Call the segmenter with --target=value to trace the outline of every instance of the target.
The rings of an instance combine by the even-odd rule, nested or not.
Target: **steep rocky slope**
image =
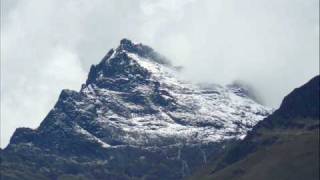
[[[100,63],[91,67],[87,80],[79,92],[68,90],[63,90],[56,104],[37,129],[21,128],[17,129],[12,138],[8,147],[1,151],[1,176],[5,179],[149,179],[180,179],[190,174],[197,168],[205,164],[208,158],[213,159],[219,155],[228,145],[244,137],[253,126],[269,114],[270,110],[252,100],[244,90],[237,86],[225,87],[213,84],[209,85],[198,85],[189,83],[179,78],[178,71],[168,60],[157,53],[150,47],[123,39],[118,47],[109,51]]]
[[[317,76],[304,85],[292,91],[289,95],[285,97],[279,109],[262,121],[258,123],[243,141],[233,147],[218,161],[210,162],[209,165],[193,175],[190,179],[239,180],[257,179],[262,180],[274,179],[289,180],[298,180],[302,179],[315,180],[319,179],[319,102],[319,98],[320,88],[319,90],[320,77]]]

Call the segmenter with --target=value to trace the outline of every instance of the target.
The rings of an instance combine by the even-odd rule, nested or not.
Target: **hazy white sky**
[[[185,66],[185,76],[194,81],[226,84],[238,79],[245,81],[254,86],[264,99],[267,105],[277,107],[284,96],[294,88],[301,85],[319,72],[319,0],[313,0],[134,0],[1,0],[1,147],[5,146],[15,129],[22,126],[36,128],[55,103],[61,90],[66,88],[78,90],[85,79],[90,65],[98,62],[110,48],[117,46],[120,40],[125,37],[149,45],[172,60],[174,64]]]

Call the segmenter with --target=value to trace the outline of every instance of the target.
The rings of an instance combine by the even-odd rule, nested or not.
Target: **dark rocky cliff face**
[[[270,110],[252,100],[247,96],[240,95],[230,88],[217,85],[206,88],[177,79],[176,70],[167,59],[157,53],[150,47],[123,39],[116,50],[110,50],[100,63],[91,67],[87,80],[79,92],[70,90],[63,90],[56,104],[37,129],[18,128],[12,137],[9,146],[1,151],[1,178],[6,179],[150,179],[181,179],[189,175],[196,169],[206,164],[208,159],[214,159],[222,153],[225,147],[240,139],[258,122],[269,114]]]
[[[210,166],[206,167],[204,171],[194,176],[194,178],[211,179],[219,180],[220,179],[262,179],[286,179],[290,180],[297,179],[319,179],[319,111],[320,77],[316,76],[304,85],[295,89],[288,95],[284,99],[279,109],[256,125],[248,134],[244,140],[228,150],[219,161],[213,162]]]

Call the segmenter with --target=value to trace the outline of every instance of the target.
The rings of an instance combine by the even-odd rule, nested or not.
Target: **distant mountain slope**
[[[191,179],[234,180],[268,180],[272,179],[279,180],[299,180],[303,179],[314,180],[319,180],[319,95],[320,91],[319,86],[319,76],[316,76],[307,83],[291,92],[288,96],[285,97],[279,109],[275,111],[272,115],[261,121],[250,131],[245,139],[233,147],[218,161],[212,163],[195,174]]]
[[[1,176],[5,179],[111,179],[172,179],[177,180],[189,175],[198,167],[206,163],[207,159],[216,157],[230,144],[244,137],[253,126],[269,114],[270,110],[251,99],[241,88],[231,88],[218,85],[207,85],[206,87],[184,81],[178,78],[176,68],[171,65],[169,61],[149,47],[139,43],[134,43],[124,38],[118,47],[109,51],[100,63],[91,67],[87,80],[79,92],[70,90],[63,90],[56,104],[37,129],[21,128],[17,129],[12,138],[8,147],[1,151]]]

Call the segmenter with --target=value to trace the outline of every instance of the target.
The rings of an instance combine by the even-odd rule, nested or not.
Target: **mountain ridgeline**
[[[171,64],[169,60],[147,46],[139,43],[134,43],[127,39],[123,39],[118,47],[110,50],[104,58],[96,65],[92,65],[87,79],[79,91],[67,90],[62,91],[55,105],[37,129],[18,128],[13,135],[8,146],[0,151],[1,163],[1,179],[10,180],[24,179],[29,180],[71,180],[75,179],[88,180],[103,180],[107,179],[118,180],[176,180],[183,179],[195,174],[199,174],[199,170],[215,164],[214,168],[210,169],[210,176],[224,170],[230,165],[242,160],[241,158],[259,149],[257,145],[249,143],[248,139],[255,137],[261,127],[269,131],[273,129],[286,128],[302,129],[309,136],[318,129],[317,122],[314,117],[320,114],[314,109],[309,112],[310,108],[315,108],[306,99],[314,95],[312,89],[307,96],[303,90],[298,89],[296,93],[300,98],[293,100],[290,95],[285,99],[280,109],[270,116],[271,110],[258,103],[253,94],[239,84],[226,86],[211,84],[201,85],[188,82],[180,78],[178,69]],[[264,144],[273,144],[275,140],[270,138],[274,141],[260,142]],[[302,106],[298,111],[293,110],[297,106]],[[242,141],[248,131],[252,132]]]
[[[302,179],[315,180],[319,180],[319,109],[320,77],[316,76],[304,85],[292,91],[289,95],[285,97],[279,109],[256,125],[248,134],[244,140],[230,148],[220,159],[210,163],[204,168],[195,173],[191,179],[237,180],[257,179],[262,180],[274,179],[289,180],[298,180]]]

